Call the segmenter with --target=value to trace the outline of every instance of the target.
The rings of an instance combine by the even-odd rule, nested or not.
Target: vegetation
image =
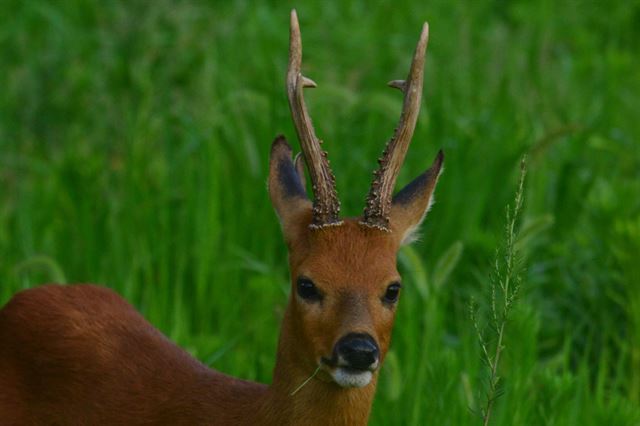
[[[478,307],[472,298],[470,305],[470,316],[476,330],[482,351],[482,359],[488,367],[488,373],[485,405],[479,413],[482,417],[484,426],[489,424],[493,407],[497,398],[501,395],[501,378],[499,374],[500,360],[505,346],[506,326],[522,285],[521,266],[518,250],[516,228],[523,203],[524,180],[526,173],[526,162],[524,158],[521,163],[521,173],[513,207],[508,206],[506,210],[506,222],[503,245],[502,249],[497,249],[491,279],[490,315],[484,320],[488,323],[484,328],[479,325],[478,316]],[[492,331],[493,342],[489,344],[488,335]]]
[[[382,371],[371,423],[378,425],[480,425],[487,371],[468,306],[472,298],[478,302],[480,319],[491,312],[491,274],[495,249],[501,245],[505,206],[514,200],[521,156],[529,155],[525,197],[515,243],[525,265],[518,299],[510,312],[498,372],[501,395],[492,408],[490,425],[640,425],[640,25],[639,1],[420,1],[268,2],[82,1],[4,0],[0,10],[0,304],[18,290],[47,282],[100,282],[117,290],[165,333],[210,366],[242,378],[270,381],[279,324],[289,289],[285,248],[265,188],[269,143],[281,132],[296,144],[284,90],[290,8],[298,7],[305,47],[305,73],[320,85],[306,94],[317,131],[329,152],[346,215],[360,214],[376,161],[397,120],[402,96],[384,83],[405,76],[422,21],[431,22],[423,108],[414,140],[398,183],[402,185],[427,167],[440,147],[446,152],[446,170],[436,191],[437,202],[425,222],[422,241],[402,250],[399,262],[405,281],[391,350]]]

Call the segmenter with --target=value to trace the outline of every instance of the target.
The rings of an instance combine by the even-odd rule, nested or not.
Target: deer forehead
[[[309,230],[306,238],[292,249],[292,270],[298,275],[306,275],[322,284],[341,287],[346,286],[379,286],[381,281],[397,279],[396,261],[397,245],[396,239],[388,232],[363,226],[354,219],[347,219],[341,225]]]

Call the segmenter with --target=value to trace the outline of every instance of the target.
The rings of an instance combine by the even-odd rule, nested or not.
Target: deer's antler
[[[362,223],[369,226],[389,231],[389,219],[395,182],[411,141],[419,113],[423,84],[423,74],[426,48],[428,39],[428,24],[424,23],[422,30],[413,58],[409,74],[406,80],[394,80],[387,83],[391,87],[399,89],[404,93],[403,106],[398,126],[392,138],[388,143],[379,162],[379,168],[374,173],[374,178],[367,199]]]
[[[320,227],[342,223],[339,218],[340,205],[335,186],[335,178],[330,168],[326,153],[321,148],[321,141],[317,138],[304,101],[303,88],[308,87],[316,87],[316,83],[301,74],[302,47],[299,24],[296,11],[291,11],[290,27],[290,39],[289,60],[286,83],[290,108],[294,124],[299,138],[304,159],[309,171],[314,195],[312,227]]]

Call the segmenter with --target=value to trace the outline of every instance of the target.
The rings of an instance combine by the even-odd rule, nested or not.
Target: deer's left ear
[[[433,193],[443,166],[444,155],[441,149],[434,162],[430,168],[407,185],[393,197],[390,215],[390,223],[394,233],[398,234],[401,245],[407,244],[416,239],[416,231],[426,215],[433,202]]]

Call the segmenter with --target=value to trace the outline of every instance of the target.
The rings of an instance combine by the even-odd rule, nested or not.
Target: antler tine
[[[301,74],[302,48],[299,24],[296,11],[292,9],[290,24],[290,41],[289,60],[286,85],[290,108],[293,120],[300,142],[303,155],[308,168],[314,194],[312,227],[321,227],[340,223],[339,216],[340,205],[335,186],[335,178],[330,168],[326,153],[321,148],[321,141],[317,138],[304,101],[303,88],[308,87],[316,87],[316,83]]]
[[[404,94],[403,106],[398,125],[391,140],[387,144],[382,156],[379,160],[379,168],[374,173],[374,178],[366,202],[364,213],[363,224],[384,230],[389,232],[389,216],[395,182],[411,141],[419,113],[422,93],[425,55],[428,38],[428,24],[424,23],[420,37],[413,58],[410,70],[406,80],[393,80],[387,84],[391,87],[402,90]]]

